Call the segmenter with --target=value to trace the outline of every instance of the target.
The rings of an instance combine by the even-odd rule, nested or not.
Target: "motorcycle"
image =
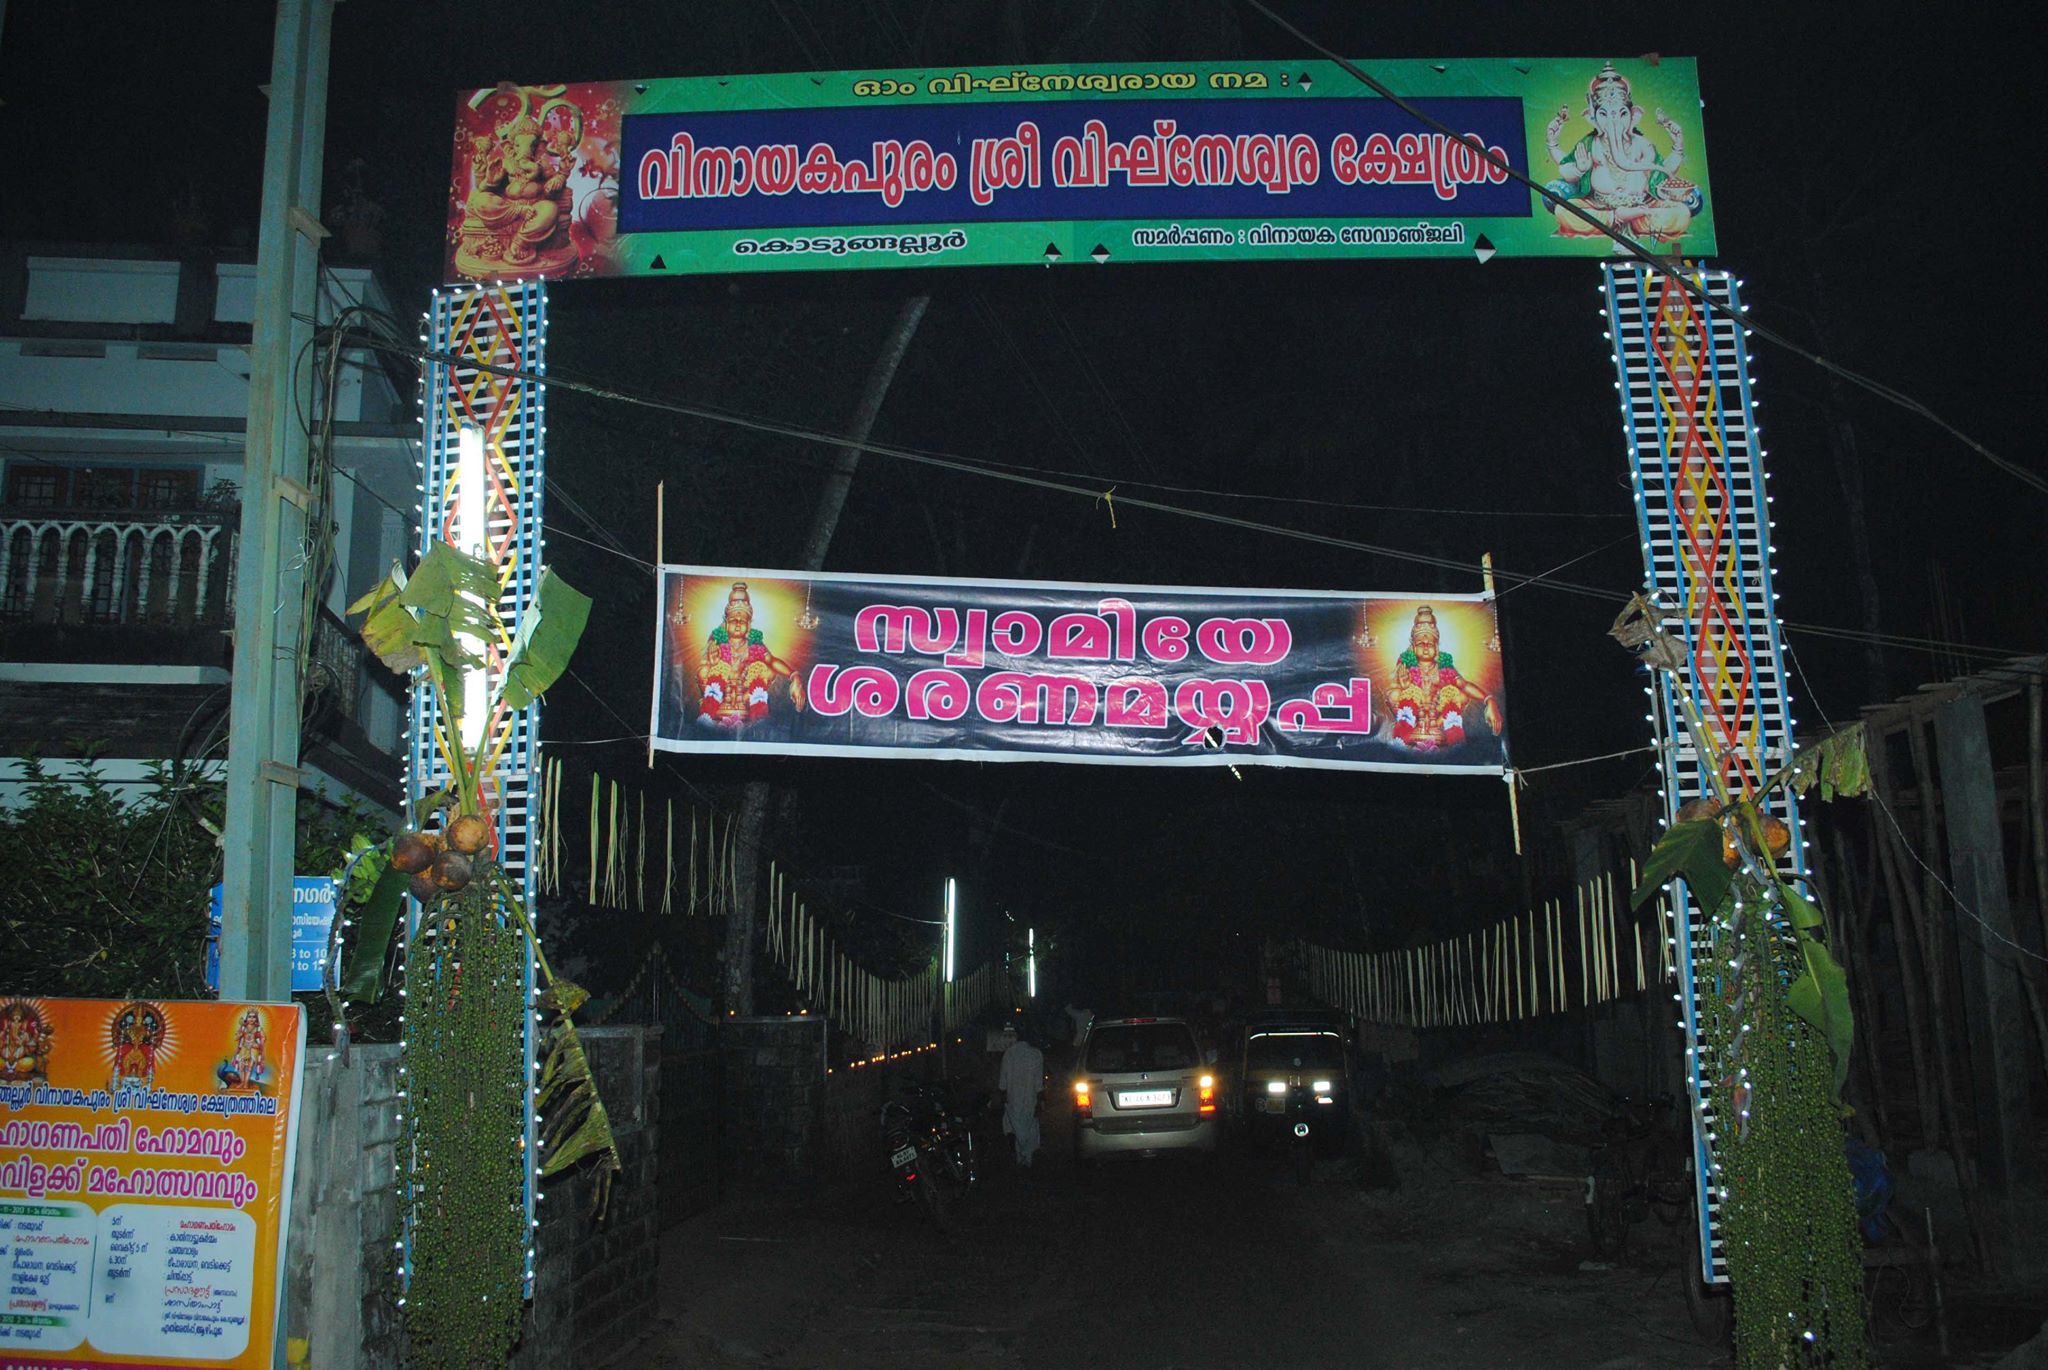
[[[1317,1097],[1308,1082],[1297,1080],[1290,1084],[1287,1099],[1287,1111],[1283,1118],[1290,1154],[1290,1163],[1298,1184],[1307,1185],[1311,1181],[1318,1148],[1325,1144],[1324,1130],[1329,1126],[1327,1108],[1320,1112]]]
[[[941,1232],[950,1228],[952,1206],[975,1185],[978,1177],[977,1146],[973,1118],[977,1110],[970,1101],[955,1101],[944,1087],[910,1082],[903,1087],[902,1097],[884,1101],[880,1120],[885,1147],[896,1182],[897,1202],[916,1202]]]
[[[1596,1259],[1625,1260],[1633,1227],[1654,1215],[1662,1227],[1674,1227],[1695,1200],[1690,1158],[1674,1100],[1667,1094],[1646,1099],[1623,1097],[1618,1114],[1603,1124],[1603,1139],[1589,1150],[1589,1173],[1584,1193],[1586,1223]]]

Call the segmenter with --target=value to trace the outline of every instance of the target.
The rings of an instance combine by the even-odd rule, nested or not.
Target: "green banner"
[[[1374,60],[1364,66],[1429,117],[1419,121],[1333,63],[1167,63],[851,72],[495,88],[463,93],[458,104],[448,228],[450,279],[553,278],[945,265],[1084,265],[1143,261],[1452,256],[1607,256],[1616,246],[1565,204],[1660,251],[1700,257],[1716,250],[1694,59]],[[1501,164],[1544,187],[1533,192]]]

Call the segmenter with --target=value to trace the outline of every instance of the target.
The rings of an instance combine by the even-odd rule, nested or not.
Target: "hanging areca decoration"
[[[586,994],[551,972],[519,888],[498,863],[486,781],[503,734],[489,726],[464,728],[465,680],[485,668],[482,643],[509,644],[498,686],[478,722],[508,716],[536,701],[562,674],[587,622],[591,601],[544,569],[533,605],[511,635],[498,615],[500,583],[491,564],[437,542],[408,577],[399,565],[353,605],[365,643],[390,669],[419,677],[438,701],[434,742],[447,761],[451,784],[418,804],[419,828],[394,840],[390,865],[408,874],[423,910],[407,961],[401,1163],[412,1276],[404,1305],[414,1360],[432,1367],[499,1363],[518,1337],[529,1235],[522,1201],[527,1123],[525,953],[531,949],[544,986],[539,1005],[549,1016],[538,1088],[544,1177],[596,1156],[600,1201],[618,1164],[611,1128],[571,1016]]]
[[[1677,876],[1706,915],[1711,955],[1696,966],[1702,1060],[1712,1063],[1717,1112],[1708,1183],[1718,1196],[1733,1295],[1738,1363],[1745,1370],[1815,1367],[1849,1370],[1868,1364],[1860,1242],[1840,1120],[1854,1026],[1846,975],[1829,948],[1825,917],[1780,862],[1793,836],[1784,823],[1764,811],[1765,801],[1780,785],[1828,798],[1863,794],[1869,777],[1861,727],[1849,729],[1808,751],[1753,792],[1733,795],[1720,787],[1719,752],[1684,688],[1676,694],[1694,742],[1713,762],[1716,796],[1684,806],[1651,853],[1634,899],[1640,906]],[[1685,652],[1659,630],[1637,597],[1613,634],[1655,670],[1683,671]]]

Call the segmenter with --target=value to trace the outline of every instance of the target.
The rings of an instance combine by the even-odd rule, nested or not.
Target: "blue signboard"
[[[328,876],[296,876],[294,881],[293,902],[293,935],[291,953],[291,992],[321,991],[339,882]],[[217,884],[211,889],[205,971],[207,986],[217,992],[219,987],[219,951],[223,917],[224,887]]]
[[[952,223],[1172,218],[1189,215],[1256,220],[1276,215],[1409,218],[1444,213],[1529,217],[1530,193],[1468,150],[1379,99],[1221,101],[1184,99],[1108,102],[1055,118],[1042,103],[671,113],[626,117],[627,160],[645,173],[622,179],[618,221],[622,232],[884,224],[911,219]],[[1519,170],[1525,170],[1521,101],[1501,96],[1420,100],[1430,114],[1478,140]],[[833,180],[828,170],[868,159],[873,148],[918,145],[948,151],[929,184],[913,173],[906,153],[901,176],[891,179],[883,156],[872,194]],[[765,153],[781,154],[792,195],[751,169],[771,161]]]

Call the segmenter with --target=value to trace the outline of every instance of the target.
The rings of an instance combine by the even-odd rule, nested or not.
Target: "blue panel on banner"
[[[648,151],[668,152],[683,139],[687,185],[679,195],[643,199],[641,177],[622,177],[618,226],[623,233],[800,226],[1181,218],[1340,217],[1483,216],[1531,217],[1532,198],[1524,186],[1486,169],[1417,121],[1383,99],[1118,100],[1082,105],[1037,102],[790,109],[629,115],[624,119],[625,167],[638,167]],[[1527,171],[1522,101],[1512,97],[1471,96],[1416,100],[1428,114],[1484,143],[1518,170]],[[905,147],[920,141],[955,158],[958,171],[950,185],[872,194],[833,194],[830,166],[858,160],[871,170],[903,159]],[[1323,150],[1348,134],[1349,160],[1293,170],[1292,184],[1241,140],[1288,142],[1300,134]],[[1043,169],[1021,185],[1000,181],[1000,169],[978,168],[976,141],[1027,139]],[[756,165],[790,173],[786,190],[733,184],[756,176]],[[1400,156],[1372,139],[1409,142]]]
[[[298,876],[294,878],[293,909],[293,938],[291,952],[291,989],[294,993],[319,991],[323,985],[332,920],[335,915],[338,881],[330,877]],[[209,923],[205,957],[205,976],[209,989],[219,991],[219,942],[223,919],[224,886],[217,884],[210,890]]]

